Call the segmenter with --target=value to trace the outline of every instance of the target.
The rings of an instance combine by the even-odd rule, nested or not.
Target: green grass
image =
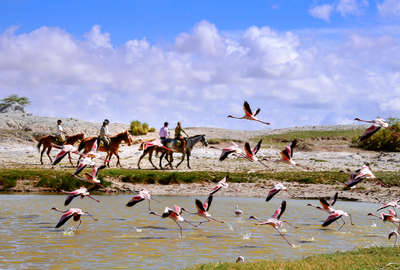
[[[309,142],[317,140],[340,140],[344,141],[351,142],[353,138],[361,135],[363,131],[362,129],[350,129],[346,130],[315,130],[295,131],[291,131],[279,134],[267,135],[259,137],[252,138],[252,141],[258,141],[259,139],[263,139],[263,144],[269,144],[276,145],[280,146],[295,139],[300,140],[305,142]]]
[[[104,186],[111,185],[103,179],[109,177],[119,179],[124,182],[134,183],[155,184],[160,184],[165,185],[169,184],[190,183],[196,183],[208,181],[217,182],[227,175],[229,175],[229,182],[255,182],[259,180],[271,180],[302,183],[307,184],[337,184],[337,181],[344,182],[348,180],[348,174],[335,171],[319,171],[315,172],[303,171],[279,172],[230,173],[224,172],[200,171],[178,172],[146,170],[118,169],[105,169],[99,173],[99,178]],[[15,186],[17,180],[34,180],[38,182],[35,186],[53,188],[56,190],[63,189],[71,190],[82,185],[88,185],[88,183],[72,177],[73,169],[62,170],[44,169],[0,169],[0,186],[3,186],[5,190]],[[380,180],[389,186],[400,186],[399,179],[400,173],[392,171],[382,171],[374,173]]]
[[[241,140],[235,139],[219,138],[210,138],[212,139],[208,139],[208,143],[211,145],[222,144],[220,143],[228,142],[243,143],[243,141]]]
[[[276,270],[280,269],[291,270],[312,270],[316,269],[321,270],[356,270],[396,269],[400,269],[400,255],[399,248],[379,247],[374,247],[345,252],[337,252],[330,254],[316,255],[297,260],[269,260],[240,263],[216,263],[199,265],[186,269],[195,270],[208,270],[215,269],[222,270],[226,269],[249,270],[256,270],[267,269]]]

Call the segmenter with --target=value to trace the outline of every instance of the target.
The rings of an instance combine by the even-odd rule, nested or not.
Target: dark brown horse
[[[107,152],[105,164],[108,166],[112,156],[114,155],[117,157],[117,161],[116,166],[121,168],[119,155],[118,153],[121,142],[123,141],[128,144],[129,147],[132,143],[132,138],[128,131],[125,131],[110,137],[110,143],[108,147],[104,147],[102,144],[98,149],[98,151],[105,152]],[[84,148],[84,153],[89,153],[94,143],[98,138],[99,137],[88,137],[81,141],[80,145],[79,143],[78,151],[80,151]]]
[[[40,159],[41,164],[43,164],[42,158],[43,154],[46,150],[47,148],[47,155],[50,160],[51,164],[53,162],[50,156],[50,152],[52,148],[52,145],[57,143],[57,139],[56,136],[50,135],[46,136],[44,136],[40,138],[39,138],[37,146],[39,152],[42,145],[43,145],[43,148],[41,152]],[[83,133],[81,133],[74,135],[65,137],[66,139],[63,144],[64,145],[74,145],[76,142],[81,141],[85,138]],[[69,160],[71,164],[72,166],[73,164],[71,158],[70,153],[68,153]]]
[[[143,142],[141,142],[141,143],[138,150],[141,151],[143,150],[143,152],[139,159],[137,165],[139,170],[140,168],[141,170],[140,164],[142,159],[147,155],[149,156],[149,161],[154,168],[155,169],[159,169],[153,164],[152,159],[152,157],[155,150],[156,154],[156,158],[157,157],[159,153],[169,152],[166,149],[157,145],[153,145],[146,148],[145,146],[146,142],[146,141]],[[168,158],[169,157],[171,153],[169,153],[165,155],[166,160],[168,161],[171,168],[172,170],[172,164]]]

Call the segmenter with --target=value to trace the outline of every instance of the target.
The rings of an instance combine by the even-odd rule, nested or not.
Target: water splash
[[[370,227],[375,228],[377,227],[376,223],[373,223],[373,225],[372,223]]]
[[[251,233],[245,233],[242,235],[242,239],[245,240],[249,240],[251,237]]]
[[[141,233],[142,231],[142,229],[135,227],[133,228],[137,231],[135,232]]]
[[[75,229],[72,227],[69,228],[64,231],[63,230],[63,235],[68,236],[74,236],[75,234]]]

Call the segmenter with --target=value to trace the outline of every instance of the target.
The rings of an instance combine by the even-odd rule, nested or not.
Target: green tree
[[[18,95],[14,94],[12,95],[11,95],[2,99],[1,101],[2,103],[0,105],[3,105],[8,104],[14,102],[15,102],[22,106],[25,106],[30,104],[30,100],[26,97],[19,97]]]

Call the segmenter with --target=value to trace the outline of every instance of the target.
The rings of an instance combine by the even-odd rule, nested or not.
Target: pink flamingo
[[[372,216],[382,220],[383,222],[387,222],[400,224],[400,219],[396,217],[398,216],[397,215],[395,211],[391,209],[389,209],[387,213],[382,213],[378,216],[372,213],[368,213],[368,216]]]
[[[391,237],[393,237],[394,235],[395,239],[394,247],[396,246],[398,241],[398,237],[400,233],[400,226],[398,226],[397,231],[391,231],[393,232],[389,233],[388,238],[390,241]]]
[[[126,205],[127,207],[131,207],[142,201],[147,200],[148,200],[148,207],[149,211],[152,211],[150,205],[150,200],[152,200],[156,201],[156,200],[152,198],[148,190],[144,189],[143,188],[140,192],[139,190],[139,194],[135,195]]]
[[[223,161],[224,160],[231,154],[235,155],[239,157],[245,157],[244,151],[240,148],[239,147],[235,142],[231,142],[231,147],[221,148],[213,146],[210,146],[210,148],[219,149],[217,150],[222,150],[219,160],[219,161]]]
[[[347,217],[347,215],[350,219],[351,225],[354,225],[352,221],[352,215],[345,212],[342,210],[337,210],[333,209],[333,211],[329,212],[330,214],[327,219],[326,219],[322,225],[324,227],[328,226],[332,223],[339,219],[342,219],[343,223],[339,229],[339,232],[345,224],[345,221],[343,217]]]
[[[60,146],[53,144],[52,143],[52,147],[57,148],[62,150],[57,154],[57,155],[52,165],[54,165],[53,166],[57,164],[68,154],[69,156],[69,160],[71,164],[72,165],[73,165],[71,159],[70,153],[79,154],[80,154],[77,149],[77,148],[72,145],[66,145]]]
[[[394,135],[398,137],[399,136],[394,129],[391,128],[387,122],[383,119],[379,117],[374,120],[362,120],[358,118],[355,118],[354,120],[368,123],[372,123],[372,125],[365,130],[363,134],[359,137],[358,142],[364,141],[370,137],[382,128],[385,128],[390,130]]]
[[[239,208],[237,204],[235,206],[234,212],[235,216],[239,216],[243,214],[243,211],[240,209]]]
[[[258,159],[256,155],[260,149],[261,147],[262,140],[261,139],[253,149],[251,149],[250,145],[247,141],[244,146],[245,156],[246,159],[252,162],[256,161],[263,165],[264,167],[269,168],[268,166],[264,164],[261,160]]]
[[[88,182],[93,183],[97,185],[101,184],[100,183],[100,180],[97,178],[98,174],[99,171],[107,167],[104,164],[93,168],[92,173],[90,174],[86,172],[85,175],[86,178]]]
[[[68,191],[60,190],[64,193],[67,193],[68,195],[65,201],[64,205],[66,206],[76,197],[80,196],[82,200],[85,196],[86,196],[94,200],[99,203],[100,203],[100,201],[92,197],[88,191],[87,188],[83,187],[80,188],[71,192],[66,192]]]
[[[65,224],[72,216],[73,218],[73,220],[77,222],[79,220],[80,222],[76,229],[77,230],[81,224],[82,222],[80,218],[84,215],[90,216],[93,220],[97,221],[97,219],[93,216],[87,212],[85,212],[78,208],[71,208],[65,211],[57,209],[58,208],[53,207],[52,210],[63,213],[63,214],[59,221],[55,227],[56,228],[58,228]]]
[[[394,209],[400,208],[399,204],[398,203],[400,202],[400,198],[399,200],[392,201],[384,204],[378,209],[376,210],[379,211],[386,208],[391,207]]]
[[[224,188],[228,188],[229,186],[229,184],[225,181],[227,180],[227,176],[225,177],[217,183],[217,184],[210,193],[210,195],[212,195],[219,191],[220,189]]]
[[[365,163],[362,167],[354,172],[352,172],[348,181],[345,185],[346,188],[355,188],[355,186],[363,180],[366,179],[376,179],[376,178],[369,167],[369,163]],[[381,185],[384,185],[382,182]]]
[[[297,228],[296,226],[292,226],[291,224],[286,221],[281,221],[280,218],[284,212],[286,208],[286,201],[282,201],[281,206],[277,209],[275,211],[272,217],[266,220],[256,224],[257,225],[269,225],[273,227],[280,235],[289,245],[290,247],[294,247],[294,245],[283,235],[279,229],[282,228],[284,223],[285,223],[295,228]],[[254,219],[259,221],[261,220],[254,216],[250,216],[249,219]]]
[[[209,209],[210,209],[211,203],[213,199],[213,195],[211,194],[210,194],[205,202],[203,203],[198,199],[195,200],[195,205],[197,209],[197,212],[193,213],[188,212],[191,214],[194,214],[204,218],[206,221],[199,222],[199,225],[207,222],[214,221],[220,223],[224,223],[226,222],[222,220],[218,220],[212,217],[210,213],[208,213]],[[184,208],[183,211],[185,211],[187,212]]]
[[[148,213],[154,215],[159,216],[162,218],[169,218],[175,222],[179,228],[180,232],[180,236],[182,239],[182,225],[181,227],[180,223],[187,223],[193,226],[193,227],[197,227],[198,226],[184,219],[181,214],[184,209],[176,205],[174,205],[174,210],[168,207],[166,207],[164,211],[161,215],[151,211]]]
[[[301,165],[295,162],[293,159],[294,148],[295,148],[297,144],[297,140],[295,139],[280,152],[281,156],[281,160],[278,160],[285,163],[286,163],[290,165],[301,167],[307,170],[311,169],[310,168],[306,166]]]
[[[245,114],[245,115],[241,117],[237,117],[230,115],[226,116],[229,118],[240,119],[245,119],[250,120],[257,121],[266,125],[270,125],[270,123],[262,121],[256,118],[256,117],[259,113],[260,112],[260,108],[259,108],[253,113],[250,107],[250,106],[247,101],[244,101],[243,109]]]
[[[320,198],[320,202],[322,206],[322,208],[318,206],[314,206],[310,204],[307,204],[307,206],[310,206],[316,208],[316,209],[324,211],[330,213],[334,212],[336,210],[333,207],[333,206],[337,200],[338,196],[338,192],[336,192],[332,199],[328,202],[325,198]]]
[[[279,183],[274,185],[273,189],[270,190],[267,196],[266,201],[269,201],[277,194],[282,190],[286,191],[288,189],[281,183]]]

